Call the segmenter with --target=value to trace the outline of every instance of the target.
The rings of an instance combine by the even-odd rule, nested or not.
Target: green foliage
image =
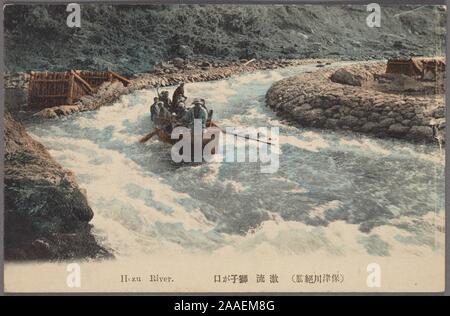
[[[387,33],[397,34],[387,38],[403,37],[412,42],[411,47],[422,47],[430,50],[435,48],[438,38],[432,35],[445,20],[445,13],[438,13],[430,6],[417,11],[422,17],[418,19],[406,17],[399,19],[392,16],[402,10],[411,10],[415,7],[399,8],[386,8],[382,15],[385,27],[368,32],[365,22],[366,11],[363,6],[336,6],[332,7],[293,5],[104,5],[81,5],[81,29],[66,27],[67,12],[64,5],[8,5],[5,10],[5,47],[6,67],[8,71],[48,70],[71,67],[91,69],[110,69],[126,73],[147,71],[151,65],[160,61],[179,56],[178,50],[179,46],[188,46],[195,57],[220,58],[239,58],[251,55],[263,58],[320,57],[358,54],[365,54],[354,58],[363,59],[373,55],[377,50],[384,55],[397,53],[389,50],[389,44],[381,36]],[[356,50],[352,47],[355,40],[363,44]],[[370,46],[381,41],[386,49]]]

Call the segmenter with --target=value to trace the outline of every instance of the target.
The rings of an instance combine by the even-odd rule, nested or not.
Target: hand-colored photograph
[[[305,5],[157,4],[152,5],[74,4],[21,4],[4,6],[4,247],[6,292],[200,292],[440,292],[444,290],[445,248],[445,155],[446,5]]]

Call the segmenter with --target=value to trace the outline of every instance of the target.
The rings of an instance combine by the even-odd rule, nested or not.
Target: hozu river
[[[261,173],[259,163],[214,162],[199,164],[176,164],[171,161],[170,146],[154,138],[142,145],[137,140],[154,128],[150,120],[149,107],[155,95],[155,90],[141,90],[125,96],[110,106],[60,119],[30,124],[27,128],[34,138],[43,143],[58,162],[75,173],[78,183],[87,190],[88,201],[94,211],[93,230],[98,242],[114,253],[116,257],[129,257],[170,251],[209,254],[230,251],[237,253],[259,251],[281,254],[302,254],[325,253],[332,256],[347,256],[355,253],[376,256],[392,256],[396,254],[422,255],[443,253],[444,205],[444,151],[435,145],[415,145],[403,141],[379,139],[352,133],[293,127],[284,122],[265,106],[265,94],[272,83],[285,77],[318,69],[314,64],[296,67],[245,74],[218,81],[186,84],[186,95],[203,98],[214,111],[214,119],[221,127],[279,127],[279,169],[273,173]]]

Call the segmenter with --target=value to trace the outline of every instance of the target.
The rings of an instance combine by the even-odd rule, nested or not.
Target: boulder
[[[401,124],[405,126],[410,126],[411,124],[411,120],[406,119],[401,122]]]
[[[311,105],[310,105],[306,103],[304,104],[303,104],[297,107],[296,110],[297,111],[303,112],[306,111],[310,110],[312,108]]]
[[[55,118],[59,117],[58,116],[55,111],[51,108],[46,108],[34,114],[33,115],[33,116],[50,119]]]
[[[429,140],[433,139],[433,129],[429,126],[412,126],[410,130],[409,131],[409,136],[414,140],[418,141]]]
[[[340,121],[339,120],[339,125],[343,126],[354,127],[360,125],[360,122],[358,118],[354,116],[350,115],[349,115],[342,117]]]
[[[330,118],[326,120],[325,125],[324,127],[330,129],[336,129],[338,126],[338,122],[339,120],[331,118]]]
[[[367,80],[367,78],[365,78],[359,74],[357,74],[349,70],[342,68],[333,73],[330,77],[330,80],[337,83],[354,86],[362,86]]]
[[[62,105],[60,106],[59,106],[52,108],[55,113],[59,116],[66,116],[79,111],[79,107],[76,105]]]
[[[404,135],[408,132],[409,128],[409,127],[403,125],[398,123],[397,123],[390,126],[389,125],[388,133],[393,136],[400,136]]]
[[[369,120],[377,122],[380,118],[381,115],[378,113],[372,112],[374,113],[370,113],[368,117],[369,119]]]
[[[378,131],[380,127],[379,124],[372,122],[367,122],[361,127],[361,131],[364,132],[369,132],[367,133]]]
[[[305,125],[306,126],[317,126],[319,127],[325,122],[326,118],[323,114],[323,110],[319,109],[316,109],[318,108],[303,112],[298,116],[296,118],[300,123]]]
[[[50,155],[43,145],[36,141],[27,134],[24,127],[13,119],[9,113],[5,113],[5,166],[4,170],[5,238],[5,259],[10,260],[44,259],[55,260],[77,258],[95,258],[109,255],[105,249],[98,245],[94,237],[90,232],[91,228],[89,222],[93,217],[93,211],[89,206],[86,198],[75,181],[73,173],[61,167]]]
[[[391,118],[386,118],[382,120],[381,120],[379,125],[386,128],[390,126],[395,123],[395,119]]]

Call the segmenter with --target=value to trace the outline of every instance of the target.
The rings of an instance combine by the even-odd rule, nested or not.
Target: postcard
[[[196,293],[443,292],[445,281],[445,47],[447,7],[442,5],[251,4],[29,4],[10,4],[4,7],[4,257],[4,288],[6,293]]]

